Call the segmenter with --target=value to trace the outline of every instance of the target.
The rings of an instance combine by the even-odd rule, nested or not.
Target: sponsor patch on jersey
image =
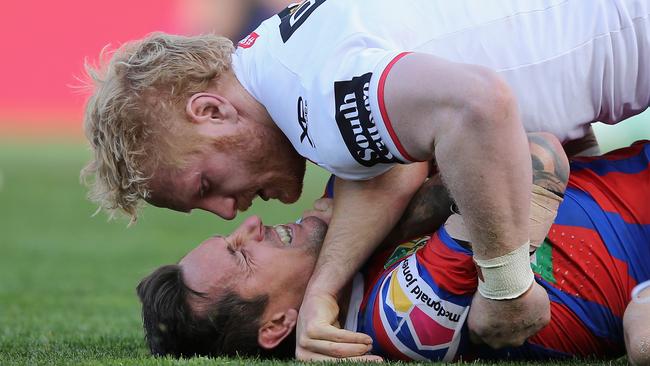
[[[251,32],[247,37],[243,39],[238,43],[238,47],[242,48],[247,49],[253,46],[256,40],[259,36],[256,32]]]
[[[426,244],[430,240],[431,236],[423,236],[423,237],[411,240],[403,243],[399,245],[395,248],[393,252],[384,265],[384,269],[387,269],[395,263],[405,257],[415,252]]]
[[[411,256],[393,269],[391,273],[384,281],[381,286],[379,304],[380,318],[389,340],[395,348],[408,357],[417,360],[426,359],[452,361],[460,341],[461,331],[468,312],[471,298],[467,297],[465,305],[459,305],[445,299],[444,290],[432,288],[420,272],[415,254]]]
[[[277,15],[281,18],[279,29],[283,43],[287,42],[293,34],[306,20],[314,11],[319,6],[325,2],[325,0],[306,0],[299,4],[293,4],[289,6]]]
[[[370,109],[369,92],[369,82],[373,73],[367,73],[347,81],[338,81],[334,83],[335,99],[335,117],[342,137],[353,158],[360,164],[367,167],[373,166],[379,163],[391,163],[400,162],[390,152],[380,136]]]

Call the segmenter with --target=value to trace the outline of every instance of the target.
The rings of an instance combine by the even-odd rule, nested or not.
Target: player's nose
[[[205,210],[213,213],[217,215],[226,220],[230,220],[236,217],[237,213],[236,201],[234,198],[226,197],[211,197],[205,201],[201,208]]]
[[[264,227],[261,219],[258,215],[253,215],[244,220],[238,229],[242,235],[247,235],[245,236],[251,237],[255,240],[262,240],[264,236]]]

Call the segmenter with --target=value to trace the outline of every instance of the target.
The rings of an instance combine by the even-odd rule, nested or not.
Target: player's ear
[[[265,349],[272,349],[278,346],[293,330],[296,324],[298,313],[296,309],[290,309],[286,311],[273,314],[270,319],[261,326],[258,332],[258,344]]]
[[[196,93],[189,98],[186,104],[186,113],[190,120],[195,123],[211,123],[215,124],[224,123],[234,123],[237,119],[237,112],[235,108],[228,99],[220,95],[209,93]]]

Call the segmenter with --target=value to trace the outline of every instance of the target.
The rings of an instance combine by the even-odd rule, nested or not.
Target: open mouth
[[[273,227],[273,228],[277,234],[284,246],[290,246],[292,242],[293,238],[293,232],[292,228],[289,227],[284,225],[277,225]]]

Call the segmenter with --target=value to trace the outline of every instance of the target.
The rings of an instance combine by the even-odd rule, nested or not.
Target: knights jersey
[[[469,0],[413,0],[402,2],[391,0],[305,0],[268,19],[239,44],[233,56],[233,70],[244,88],[266,108],[272,118],[301,155],[344,179],[367,179],[381,174],[397,163],[407,163],[414,160],[397,139],[384,104],[384,85],[393,65],[408,52],[428,53],[455,62],[484,65],[498,72],[510,86],[517,99],[523,123],[528,132],[543,131],[553,133],[562,141],[582,137],[588,123],[598,120],[611,124],[644,110],[650,101],[650,71],[644,66],[650,63],[650,43],[648,39],[650,0],[504,0],[485,2]]]
[[[355,278],[346,328],[368,334],[373,338],[373,352],[391,359],[410,360],[439,360],[446,361],[482,359],[552,359],[575,357],[613,358],[625,354],[622,320],[633,286],[650,278],[650,140],[599,157],[578,159],[572,161],[569,185],[555,221],[544,243],[530,257],[536,281],[548,292],[551,303],[551,322],[522,346],[498,350],[470,344],[465,321],[477,286],[477,275],[470,250],[460,245],[442,228],[430,236],[413,240],[376,254]]]

